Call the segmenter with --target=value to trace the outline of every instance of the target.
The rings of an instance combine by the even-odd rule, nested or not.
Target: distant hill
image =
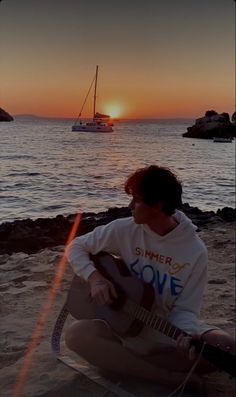
[[[54,120],[63,121],[74,121],[74,118],[56,117],[57,116],[53,117],[43,116],[31,114],[15,114],[14,117],[17,120],[37,120],[43,120],[56,121]]]
[[[15,119],[8,113],[4,110],[5,109],[0,108],[0,122],[3,121],[8,121],[6,122],[12,121]]]
[[[30,114],[17,114],[13,116],[18,119],[24,118],[23,119],[41,118],[41,117],[36,115]]]

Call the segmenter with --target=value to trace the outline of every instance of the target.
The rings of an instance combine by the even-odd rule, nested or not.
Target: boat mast
[[[98,66],[97,64],[96,69],[95,82],[94,97],[94,101],[93,114],[93,118],[95,118],[96,108],[96,97],[97,87],[98,71]]]

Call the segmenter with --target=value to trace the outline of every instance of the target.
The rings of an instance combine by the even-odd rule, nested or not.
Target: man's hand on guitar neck
[[[91,298],[93,302],[99,305],[109,305],[118,297],[114,286],[111,282],[100,274],[99,271],[95,270],[88,278],[88,282],[90,286],[90,292]]]
[[[178,351],[182,353],[184,357],[188,358],[191,361],[195,360],[197,357],[197,353],[194,346],[191,346],[191,342],[194,336],[196,340],[197,339],[200,339],[200,335],[188,336],[181,334],[177,339],[177,347]]]

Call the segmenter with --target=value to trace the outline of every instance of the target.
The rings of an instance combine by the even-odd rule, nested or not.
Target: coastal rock
[[[235,111],[232,116],[232,118],[231,118],[233,123],[236,123],[236,111]]]
[[[9,254],[16,252],[34,253],[44,248],[65,244],[74,221],[77,214],[73,214],[66,217],[59,215],[55,218],[40,218],[33,221],[32,219],[17,220],[13,222],[6,222],[0,225],[0,254]],[[130,210],[125,207],[123,208],[112,208],[105,212],[97,213],[83,213],[80,224],[78,229],[76,235],[82,235],[92,230],[96,227],[110,222],[115,219],[131,215]]]
[[[6,222],[0,225],[0,254],[11,254],[15,252],[34,253],[46,247],[53,247],[65,244],[77,214],[73,214],[66,217],[59,215],[55,218],[40,218],[34,221],[30,219],[21,220],[17,220],[13,222]],[[82,235],[91,231],[98,226],[106,224],[116,219],[131,216],[130,208],[125,207],[119,208],[112,208],[105,212],[95,213],[83,213],[80,224],[78,229],[76,235]],[[204,212],[196,207],[191,207],[186,203],[182,205],[182,210],[199,228],[211,223],[225,221],[230,222],[236,220],[236,210],[227,207],[217,211],[217,214],[212,211],[208,211]]]
[[[226,221],[231,221],[236,219],[236,210],[235,208],[225,207],[222,209],[218,209],[216,214],[221,218]]]
[[[211,139],[214,137],[231,138],[236,137],[236,123],[231,123],[230,118],[228,113],[224,113],[218,114],[215,110],[206,111],[206,112],[204,117],[198,118],[193,126],[187,128],[187,132],[186,132],[181,136],[185,137],[207,139]]]
[[[3,121],[8,121],[6,122],[12,121],[14,120],[12,116],[4,110],[5,109],[0,108],[0,122]]]

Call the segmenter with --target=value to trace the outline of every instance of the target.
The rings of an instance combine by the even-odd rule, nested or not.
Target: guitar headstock
[[[191,345],[193,345],[198,353],[202,352],[203,357],[207,359],[214,365],[221,370],[225,371],[226,372],[232,377],[236,377],[236,355],[232,354],[229,347],[225,349],[227,350],[223,350],[220,345],[214,346],[201,341],[202,340],[196,339],[191,340]]]

